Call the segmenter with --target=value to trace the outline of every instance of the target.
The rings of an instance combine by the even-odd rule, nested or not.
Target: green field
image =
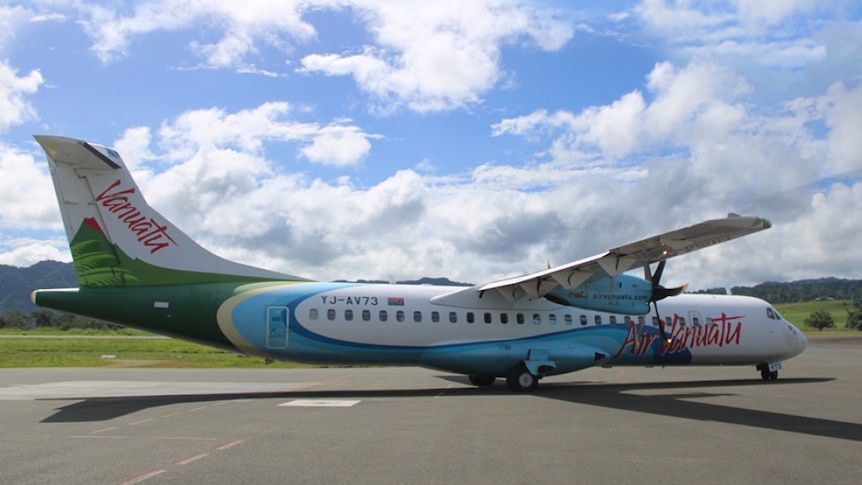
[[[53,329],[23,332],[19,330],[2,329],[0,335],[28,336],[33,338],[0,338],[0,367],[133,367],[198,368],[269,367],[278,368],[297,367],[297,364],[279,363],[266,364],[262,359],[246,357],[200,345],[173,339],[144,339],[122,338],[128,336],[150,336],[145,332],[129,329],[111,331],[75,330],[65,332]],[[810,334],[821,333],[814,329],[805,328],[803,322],[813,311],[824,310],[832,314],[837,328],[823,330],[823,334],[832,333],[858,332],[844,328],[849,302],[841,300],[776,305],[776,309],[787,319]],[[75,336],[73,335],[107,337],[115,338],[35,338],[37,336]]]
[[[182,368],[275,367],[297,367],[293,364],[279,363],[266,364],[263,359],[246,357],[200,345],[173,339],[84,338],[0,338],[0,367],[161,367]],[[7,331],[0,334],[5,336],[12,333]],[[55,331],[46,335],[56,335]]]
[[[805,328],[804,321],[812,312],[820,310],[825,311],[831,314],[835,322],[836,327],[833,329],[825,329],[822,333],[847,332],[859,332],[856,330],[844,328],[848,317],[847,309],[851,307],[851,302],[847,300],[826,300],[822,301],[816,301],[778,305],[774,306],[782,315],[786,319],[807,333],[820,333],[815,329]]]

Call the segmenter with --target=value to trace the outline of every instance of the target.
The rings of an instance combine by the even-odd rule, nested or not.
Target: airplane
[[[733,214],[623,245],[581,260],[516,277],[469,287],[321,282],[226,260],[203,248],[156,211],[145,200],[118,152],[110,148],[66,137],[37,135],[36,139],[46,153],[79,284],[78,288],[35,290],[31,297],[34,304],[264,359],[312,363],[376,365],[415,365],[466,375],[473,385],[486,388],[502,377],[512,392],[533,392],[542,378],[599,366],[753,365],[764,380],[776,380],[783,361],[801,353],[808,346],[806,336],[762,299],[732,295],[684,294],[684,287],[666,288],[659,284],[667,259],[770,228],[768,219]],[[623,273],[643,268],[644,277]]]

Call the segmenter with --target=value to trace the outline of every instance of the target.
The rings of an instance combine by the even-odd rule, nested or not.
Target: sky
[[[71,261],[44,155],[32,134],[63,135],[114,148],[120,152],[150,204],[208,249],[229,259],[318,280],[449,278],[459,282],[484,283],[587,257],[626,243],[733,212],[770,218],[773,229],[668,261],[664,285],[688,283],[695,289],[825,277],[862,278],[862,45],[862,4],[855,0],[448,1],[310,0],[164,0],[140,1],[38,0],[0,3],[0,264],[25,267],[42,260]]]

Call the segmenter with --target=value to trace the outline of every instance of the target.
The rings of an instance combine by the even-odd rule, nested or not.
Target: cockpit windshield
[[[782,320],[782,318],[780,314],[774,309],[768,306],[766,310],[768,318],[775,320]]]

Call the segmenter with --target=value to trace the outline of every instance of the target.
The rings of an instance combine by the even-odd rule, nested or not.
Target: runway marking
[[[177,416],[182,414],[182,412],[176,412],[172,413],[166,414],[160,416],[160,418],[165,418]]]
[[[176,460],[170,463],[177,465],[183,465],[188,464],[197,460],[205,457],[209,455],[209,453],[197,453],[187,457]]]
[[[119,482],[115,485],[131,485],[136,484],[165,472],[167,470],[153,470],[151,471],[140,474]]]
[[[194,412],[204,410],[208,407],[206,406],[203,406],[194,408],[188,410],[188,412]]]
[[[299,399],[278,404],[279,407],[351,407],[362,401],[358,400],[320,400]]]
[[[147,418],[143,419],[127,423],[126,425],[129,426],[133,426],[141,424],[152,421],[154,419],[150,418]]]
[[[102,435],[93,435],[89,434],[87,435],[69,435],[68,438],[83,439],[127,439],[129,436],[124,436]]]
[[[242,443],[244,441],[242,440],[235,440],[227,442],[226,442],[216,446],[211,449],[216,450],[217,450],[221,451]]]
[[[215,441],[219,438],[195,437],[153,437],[155,438],[150,438],[151,440],[168,441]]]
[[[94,430],[91,431],[86,434],[91,435],[113,430],[118,428],[115,427],[115,426],[110,426],[112,427],[107,427]]]

